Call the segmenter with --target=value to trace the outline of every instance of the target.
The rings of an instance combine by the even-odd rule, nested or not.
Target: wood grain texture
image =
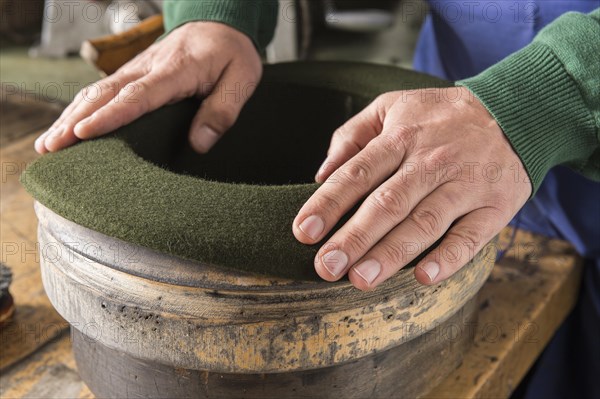
[[[28,135],[34,134],[39,132],[47,127],[60,115],[62,108],[59,104],[52,104],[42,103],[28,99],[26,95],[21,95],[21,102],[9,101],[0,101],[0,148],[5,147],[11,143]],[[14,93],[6,93],[6,90],[0,88],[0,94],[2,97],[15,96]]]
[[[39,218],[39,239],[42,246],[53,247],[63,256],[41,258],[42,274],[46,292],[61,315],[86,335],[94,335],[102,344],[141,359],[188,369],[243,373],[295,371],[335,365],[388,349],[409,341],[445,321],[465,305],[477,292],[488,276],[495,258],[495,245],[489,245],[455,276],[436,286],[423,286],[415,281],[412,270],[402,270],[373,292],[363,292],[355,289],[347,280],[335,283],[287,281],[258,276],[241,278],[226,288],[222,283],[238,273],[229,270],[181,260],[133,245],[133,257],[115,257],[113,249],[124,247],[121,241],[91,231],[66,220],[38,203],[35,208]],[[122,270],[140,271],[138,263],[155,265],[163,263],[176,264],[176,271],[192,268],[200,276],[207,275],[197,286],[167,282],[163,277],[137,276]],[[167,270],[170,278],[179,275]]]
[[[78,375],[71,348],[71,340],[67,329],[62,334],[38,348],[36,352],[0,375],[0,398],[70,398],[92,399],[94,397]]]
[[[0,329],[0,372],[4,372],[7,368],[24,358],[67,329],[69,325],[58,314],[51,305],[42,287],[39,265],[39,247],[36,236],[37,226],[35,216],[32,211],[33,200],[25,191],[19,182],[19,176],[27,164],[37,156],[33,149],[33,142],[37,135],[35,129],[33,134],[19,121],[15,121],[16,125],[7,123],[3,128],[19,130],[15,137],[22,136],[17,140],[5,140],[13,142],[3,146],[0,150],[1,180],[0,185],[0,260],[11,268],[13,273],[13,282],[10,289],[15,301],[16,310],[12,320]],[[29,114],[29,126],[47,127],[55,117],[53,112]]]
[[[480,304],[478,330],[474,346],[465,357],[461,366],[429,394],[427,398],[508,398],[527,372],[576,303],[581,280],[582,262],[572,246],[566,242],[547,238],[518,230],[515,239],[515,244],[495,268],[480,293]],[[501,237],[504,244],[512,233],[512,229],[506,227]]]
[[[430,398],[506,398],[522,378],[522,367],[528,367],[536,359],[544,344],[542,337],[554,334],[560,321],[566,317],[577,297],[581,265],[571,246],[564,242],[518,231],[514,248],[493,270],[488,280],[478,295],[479,320],[475,333],[475,344],[465,355],[462,365],[426,396]],[[0,376],[0,396],[8,398],[23,398],[27,392],[42,381],[48,371],[54,368],[76,370],[69,335],[63,334],[60,339],[40,348],[37,352]],[[94,397],[83,383],[79,397],[87,399]],[[502,236],[510,235],[510,229],[506,228]],[[62,381],[62,373],[55,376],[57,381]],[[530,330],[532,325],[537,325],[537,331]],[[532,349],[524,351],[523,346]],[[34,218],[32,210],[29,218]]]
[[[191,370],[140,360],[118,351],[112,350],[75,330],[73,335],[74,352],[81,376],[91,389],[98,397],[193,398],[236,398],[240,397],[262,399],[297,398],[408,398],[421,396],[439,382],[462,362],[463,355],[471,346],[476,323],[477,298],[473,298],[456,314],[430,331],[406,343],[387,350],[334,366],[315,369],[280,373],[241,374],[237,373],[220,373],[207,370]]]

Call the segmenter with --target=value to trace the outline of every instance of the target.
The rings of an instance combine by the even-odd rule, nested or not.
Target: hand
[[[441,244],[421,260],[415,268],[416,279],[423,284],[435,284],[449,277],[464,265],[509,222],[530,196],[532,189],[523,166],[501,129],[483,105],[465,88],[453,88],[390,92],[379,97],[365,109],[347,122],[334,133],[326,160],[315,178],[319,182],[324,182],[298,213],[293,225],[294,236],[304,244],[318,243],[352,207],[364,199],[357,211],[320,249],[315,260],[316,271],[324,280],[335,281],[348,273],[350,281],[361,290],[372,289],[390,277],[443,236]]]
[[[226,25],[213,22],[190,22],[176,29],[162,40],[154,44],[122,67],[114,74],[82,90],[52,126],[36,140],[35,148],[40,153],[57,151],[84,139],[95,138],[131,122],[146,113],[165,105],[194,95],[207,96],[191,124],[189,135],[192,147],[197,151],[203,153],[209,150],[227,129],[233,125],[246,101],[252,93],[262,75],[262,63],[256,48],[246,35]]]

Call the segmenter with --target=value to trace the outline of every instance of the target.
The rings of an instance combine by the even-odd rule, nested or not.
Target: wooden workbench
[[[433,398],[508,397],[516,387],[574,305],[578,294],[581,272],[581,264],[573,249],[568,243],[518,231],[511,249],[495,268],[479,295],[480,314],[473,347],[465,356],[462,365],[427,396]],[[36,397],[53,398],[89,398],[93,396],[79,377],[72,354],[68,325],[53,309],[43,291],[38,265],[39,259],[36,235],[36,223],[32,200],[18,182],[18,176],[28,162],[34,159],[33,143],[39,129],[48,125],[56,116],[56,112],[35,112],[24,124],[24,118],[14,118],[13,122],[2,123],[0,161],[2,166],[0,212],[1,261],[13,268],[14,282],[11,288],[17,308],[14,320],[0,330],[0,398]],[[512,232],[508,227],[501,235],[501,245],[506,245]],[[2,104],[4,114],[8,108]]]

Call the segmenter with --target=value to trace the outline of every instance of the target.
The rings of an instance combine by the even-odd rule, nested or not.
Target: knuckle
[[[407,196],[403,190],[395,190],[389,187],[388,187],[375,191],[370,202],[376,210],[395,220],[401,220],[405,218],[408,211],[408,205]]]
[[[145,82],[135,81],[126,84],[121,90],[115,100],[115,102],[119,103],[127,104],[127,107],[133,110],[137,114],[143,114],[149,111],[150,103],[147,95],[145,95],[147,88]]]
[[[372,103],[372,107],[374,107],[374,112],[378,119],[382,124],[385,119],[387,115],[388,109],[393,102],[392,95],[391,93],[383,93],[376,98]]]
[[[241,74],[248,83],[257,84],[260,80],[262,76],[263,71],[263,67],[262,62],[259,57],[249,57],[249,59],[237,59],[233,62],[241,68]]]
[[[131,61],[123,65],[118,69],[111,76],[117,79],[124,79],[131,74],[132,71],[134,67],[131,64],[132,59]]]
[[[343,136],[343,131],[344,127],[343,125],[334,130],[331,139],[333,142],[341,140]]]
[[[137,81],[133,81],[125,84],[121,89],[119,93],[120,97],[126,98],[136,94],[136,93],[140,92],[141,88],[142,88],[141,83],[142,82]]]
[[[482,234],[481,229],[477,228],[474,226],[458,226],[454,229],[453,236],[463,245],[472,250],[478,247],[482,241]]]
[[[397,243],[386,242],[386,243],[381,244],[379,249],[385,260],[383,264],[387,263],[389,267],[401,265],[404,263],[405,255],[402,245],[400,245]]]
[[[238,114],[234,106],[224,102],[216,104],[219,105],[212,114],[212,118],[216,126],[220,133],[222,133],[234,124],[237,119]]]
[[[363,188],[369,186],[372,175],[371,168],[366,162],[351,162],[338,171],[339,176],[344,180],[350,183],[355,186]]]
[[[493,193],[497,195],[491,195],[483,201],[483,205],[490,214],[500,220],[504,220],[506,217],[506,210],[512,209],[514,205],[512,205],[509,199],[503,195],[498,195],[497,193]]]
[[[393,135],[384,134],[379,136],[379,143],[384,150],[389,153],[399,153],[405,151],[405,144],[403,140],[399,136]]]
[[[393,97],[393,92],[386,92],[381,94],[380,94],[374,99],[373,103],[376,104],[383,106],[389,102]]]
[[[81,101],[84,99],[84,95],[86,88],[82,88],[77,92],[72,101],[72,102],[76,103]]]
[[[415,210],[409,217],[414,225],[423,236],[424,237],[436,237],[442,234],[443,218],[441,211],[436,208],[432,208],[428,207]]]
[[[341,204],[340,199],[338,199],[337,195],[330,193],[323,193],[315,200],[313,209],[317,210],[322,213],[326,214],[333,213],[337,214],[341,209]]]
[[[417,124],[405,125],[407,124],[398,124],[391,129],[392,135],[402,142],[403,148],[413,148],[418,138],[420,133],[423,129],[421,125]]]
[[[163,72],[167,74],[176,73],[181,71],[189,67],[190,61],[191,58],[189,54],[186,50],[183,49],[178,52],[178,54],[170,59],[169,60],[168,64],[164,66]]]
[[[88,103],[93,102],[98,99],[102,96],[103,88],[101,82],[96,82],[98,83],[93,83],[83,88],[79,91],[75,97],[75,100],[84,102]]]
[[[344,131],[346,128],[342,125],[333,131],[333,133],[331,136],[332,139],[339,140],[343,137],[344,137]]]
[[[134,66],[127,64],[126,64],[122,66],[115,72],[115,77],[122,78],[123,78],[132,74],[134,70]]]
[[[350,252],[357,254],[363,253],[371,244],[371,235],[364,230],[358,227],[354,226],[346,233],[345,246],[349,247]]]
[[[464,202],[465,200],[464,196],[467,191],[458,186],[448,188],[442,187],[436,191],[437,198],[430,200],[430,207],[437,209],[455,209],[461,206],[461,202]]]
[[[90,85],[84,88],[77,94],[76,98],[86,104],[86,108],[91,105],[93,106],[103,98],[109,95],[113,97],[118,93],[119,89],[117,85],[113,82],[109,80],[105,79]]]
[[[103,95],[106,92],[114,91],[115,87],[117,87],[116,82],[115,82],[111,80],[105,79],[98,82],[97,83],[97,84],[102,92]]]
[[[438,168],[441,166],[446,165],[452,162],[453,157],[453,153],[449,149],[445,147],[441,147],[432,151],[428,158],[429,163],[433,164],[434,167]]]
[[[348,136],[349,136],[351,131],[346,124],[344,124],[336,129],[333,133],[332,136],[332,140],[337,141],[351,141]]]
[[[450,241],[444,245],[440,252],[443,262],[447,265],[454,271],[458,269],[461,265],[463,257],[463,252],[465,248],[455,241]]]
[[[138,54],[132,59],[120,67],[112,76],[119,78],[124,79],[135,74],[141,70],[147,70],[147,69],[151,62],[151,53],[152,46],[146,50]]]

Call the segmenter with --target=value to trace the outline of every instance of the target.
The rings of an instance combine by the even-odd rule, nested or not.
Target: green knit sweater
[[[542,30],[531,44],[474,77],[457,82],[473,92],[497,120],[523,162],[531,180],[534,190],[538,188],[548,170],[555,165],[565,164],[595,180],[600,179],[600,8],[589,14],[567,13]],[[248,35],[259,49],[263,50],[272,38],[278,14],[277,0],[167,0],[164,5],[165,25],[167,32],[189,21],[202,20],[218,21],[229,25]]]

